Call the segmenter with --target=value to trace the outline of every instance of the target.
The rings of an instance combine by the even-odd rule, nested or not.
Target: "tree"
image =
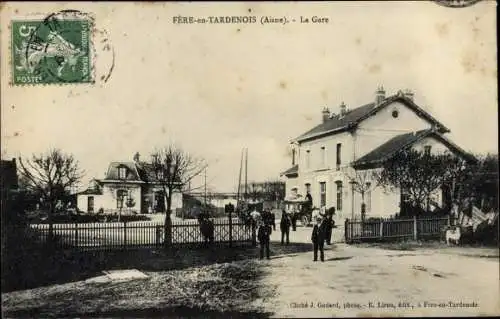
[[[456,205],[456,209],[460,212],[471,207],[474,203],[482,210],[494,209],[498,207],[498,155],[488,154],[477,156],[477,160],[466,160],[458,158],[449,158],[446,162],[447,170],[445,181],[450,187],[452,196],[452,202]]]
[[[129,196],[126,201],[126,205],[129,210],[129,212],[130,212],[132,208],[136,205],[136,203],[132,196]]]
[[[24,186],[30,191],[40,196],[42,206],[47,209],[48,213],[49,229],[49,240],[53,240],[53,218],[56,208],[57,202],[63,199],[71,187],[77,186],[83,176],[83,171],[80,170],[78,162],[71,154],[66,154],[58,149],[52,149],[46,153],[37,155],[33,154],[31,159],[25,159],[19,158],[19,170]]]
[[[366,207],[365,198],[365,194],[369,191],[377,187],[380,180],[377,177],[376,171],[368,170],[355,170],[352,174],[348,174],[349,183],[353,186],[353,190],[361,195],[361,218],[363,222],[365,218],[365,212],[364,208]]]
[[[263,182],[253,182],[249,183],[248,192],[247,197],[248,197],[255,201],[260,199],[272,201],[276,201],[285,198],[285,183],[281,181],[277,180],[268,180]],[[245,189],[245,185],[240,185],[241,189]]]
[[[249,193],[250,194],[246,194],[252,199],[252,201],[256,202],[258,200],[262,198],[262,186],[257,183],[253,182],[250,184]]]
[[[281,181],[277,180],[268,180],[263,183],[263,196],[268,200],[274,201],[278,201],[284,199],[285,195],[285,183]]]
[[[202,173],[206,167],[203,160],[192,156],[177,146],[170,145],[162,149],[152,152],[152,170],[155,176],[155,181],[161,188],[166,203],[165,230],[165,244],[170,244],[172,240],[171,228],[172,224],[171,218],[172,208],[172,198],[175,191],[181,192],[187,188],[191,180]]]
[[[460,160],[454,160],[454,156],[445,154],[441,155],[434,155],[425,153],[410,149],[398,152],[395,156],[387,160],[382,164],[382,168],[378,175],[378,184],[389,190],[398,189],[407,196],[408,201],[419,211],[428,211],[430,206],[432,193],[441,187],[450,175],[449,170],[449,164],[454,161],[460,164]]]
[[[487,154],[478,156],[478,160],[473,167],[475,172],[472,187],[478,205],[483,211],[486,207],[489,209],[498,209],[498,181],[499,169],[498,154]]]

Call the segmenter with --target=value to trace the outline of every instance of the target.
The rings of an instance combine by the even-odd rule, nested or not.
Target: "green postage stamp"
[[[75,10],[68,10],[54,13],[42,19],[16,19],[11,22],[11,42],[12,56],[11,60],[12,74],[12,84],[16,85],[37,84],[93,83],[92,69],[91,38],[93,20],[87,15]]]

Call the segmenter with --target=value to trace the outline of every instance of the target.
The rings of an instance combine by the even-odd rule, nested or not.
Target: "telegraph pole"
[[[248,150],[249,149],[245,148],[245,199],[247,198],[248,190]]]
[[[205,167],[204,174],[204,197],[205,209],[207,206],[207,167]]]
[[[240,202],[240,191],[241,187],[242,171],[243,163],[244,149],[242,149],[241,157],[240,161],[239,176],[238,182],[237,195],[237,202],[236,207],[238,207]]]

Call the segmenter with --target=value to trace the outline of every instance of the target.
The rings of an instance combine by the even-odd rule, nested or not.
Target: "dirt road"
[[[266,269],[265,284],[276,288],[276,295],[270,299],[256,301],[255,305],[263,306],[277,317],[300,317],[365,316],[396,316],[400,315],[443,316],[488,315],[500,314],[499,265],[499,258],[485,258],[466,256],[454,253],[449,250],[423,249],[412,251],[398,251],[375,248],[363,248],[339,243],[325,250],[326,262],[312,262],[312,252],[298,252],[294,254],[274,255],[270,261],[261,261],[262,266]],[[291,241],[297,243],[308,243],[311,229],[298,227],[296,232],[291,232]],[[272,234],[273,242],[271,250],[278,254],[281,248],[278,240],[280,236],[279,231]]]

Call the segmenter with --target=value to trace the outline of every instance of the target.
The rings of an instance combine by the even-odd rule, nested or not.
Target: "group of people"
[[[335,222],[333,218],[335,214],[335,208],[331,206],[331,208],[315,216],[316,222],[312,229],[311,240],[313,244],[314,261],[318,261],[318,253],[319,251],[321,261],[324,261],[324,245],[331,245],[332,239],[333,228],[335,228]],[[274,220],[272,224],[269,218],[262,218],[259,222],[257,236],[260,246],[260,259],[264,259],[264,255],[270,260],[270,238],[272,231],[275,230]],[[290,229],[293,225],[292,219],[287,212],[283,210],[280,223],[281,239],[281,245],[290,243],[289,237]]]

